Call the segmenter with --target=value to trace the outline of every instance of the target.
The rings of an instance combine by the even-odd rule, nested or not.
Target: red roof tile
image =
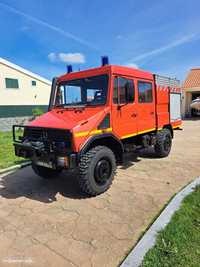
[[[200,68],[195,68],[191,69],[187,76],[185,82],[184,80],[183,87],[184,89],[198,87],[200,88]]]

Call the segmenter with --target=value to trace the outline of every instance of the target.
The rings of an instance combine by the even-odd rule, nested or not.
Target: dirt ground
[[[126,254],[135,243],[140,235],[168,200],[178,191],[196,177],[200,175],[200,121],[184,121],[184,131],[176,131],[171,154],[168,158],[156,159],[151,151],[146,151],[142,154],[130,155],[125,165],[118,168],[117,175],[110,190],[96,198],[88,198],[79,193],[77,182],[74,174],[67,175],[63,173],[57,180],[51,181],[44,180],[35,175],[29,166],[16,172],[0,178],[0,267],[4,266],[65,267],[71,267],[75,266],[86,267],[92,266],[97,267],[116,267],[123,259]]]

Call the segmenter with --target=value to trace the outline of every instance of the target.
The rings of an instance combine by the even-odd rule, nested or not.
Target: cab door
[[[137,106],[135,100],[136,97],[135,92],[134,80],[131,78],[119,76],[115,76],[113,80],[113,88],[112,111],[112,125],[113,131],[116,136],[121,139],[127,138],[133,136],[137,134]]]
[[[150,131],[155,130],[156,121],[155,106],[155,95],[154,84],[153,82],[148,80],[138,79],[137,81],[138,101],[138,115],[137,113],[138,121],[138,134],[142,134],[141,133]]]

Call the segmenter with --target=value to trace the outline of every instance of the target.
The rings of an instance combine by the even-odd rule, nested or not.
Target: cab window
[[[55,106],[62,106],[67,108],[67,106],[79,106],[77,105],[86,106],[92,106],[103,105],[106,103],[108,87],[108,75],[100,75],[98,76],[94,76],[88,77],[72,80],[65,81],[59,84],[58,88],[57,86],[55,101]]]
[[[113,99],[113,103],[116,104],[118,103],[119,104],[133,103],[134,101],[134,85],[133,80],[125,78],[119,77],[114,79]]]
[[[152,84],[153,83],[141,81],[138,81],[138,102],[141,103],[151,103],[153,101]]]

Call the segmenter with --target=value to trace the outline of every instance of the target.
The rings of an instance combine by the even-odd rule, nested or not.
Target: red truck
[[[68,65],[68,72],[62,76],[53,79],[48,112],[31,122],[25,126],[13,125],[13,134],[15,153],[18,156],[31,159],[32,167],[36,174],[45,178],[57,177],[62,170],[79,169],[79,180],[81,190],[92,196],[102,193],[110,187],[116,171],[116,165],[122,163],[124,153],[144,148],[154,147],[157,157],[166,157],[170,153],[173,136],[173,129],[181,127],[181,91],[178,80],[165,77],[141,70],[127,67],[109,65],[105,57],[101,67],[76,72],[72,72],[72,67]],[[24,131],[17,131],[20,127]]]

